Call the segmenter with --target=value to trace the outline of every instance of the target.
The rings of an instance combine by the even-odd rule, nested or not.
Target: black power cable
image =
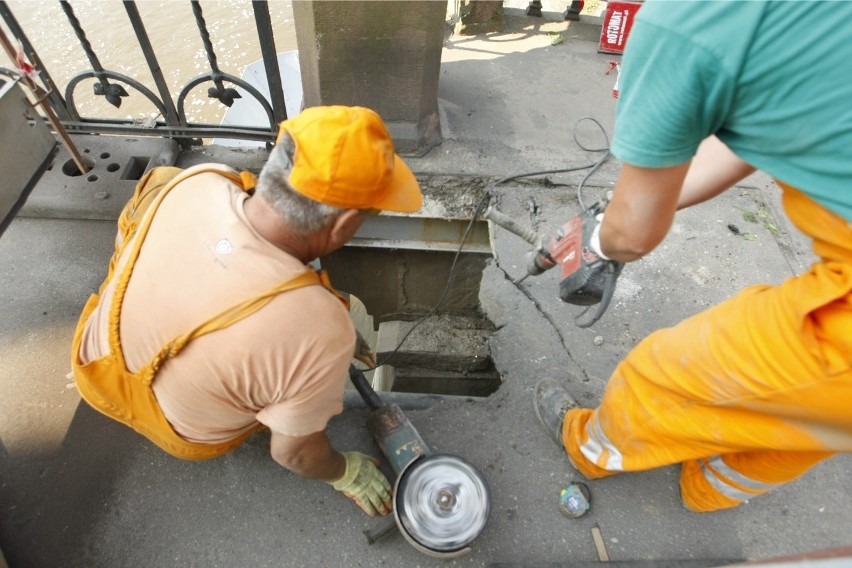
[[[588,169],[589,171],[578,184],[577,197],[582,210],[586,209],[582,196],[583,186],[588,180],[611,156],[609,145],[609,138],[603,126],[597,119],[590,117],[581,117],[574,126],[572,133],[574,141],[580,149],[589,152],[603,152],[604,154],[599,160],[591,164],[573,167],[530,172],[509,176],[496,181],[492,186],[497,186],[517,179],[541,175],[572,172]],[[493,195],[487,190],[478,203],[464,233],[451,265],[446,285],[441,295],[433,307],[417,321],[405,334],[394,349],[373,367],[364,372],[368,372],[388,363],[399,350],[411,333],[422,323],[437,311],[438,307],[442,304],[450,290],[455,274],[457,262],[474,224],[481,214],[484,207]],[[578,128],[583,121],[589,121],[598,126],[606,142],[605,146],[601,148],[590,148],[581,143],[578,138]]]

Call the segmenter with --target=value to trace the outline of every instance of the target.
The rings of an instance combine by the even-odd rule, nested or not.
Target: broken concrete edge
[[[99,182],[86,183],[83,176],[70,177],[62,173],[62,164],[71,158],[63,148],[55,154],[52,168],[44,174],[18,212],[20,217],[92,220],[115,220],[135,186],[136,180],[120,180],[122,170],[101,175]],[[512,186],[536,187],[539,191],[559,190],[546,176],[520,178],[498,186],[499,178],[475,174],[419,173],[414,171],[424,195],[424,204],[420,211],[409,214],[383,212],[382,216],[456,220],[470,220],[483,200],[497,189]],[[183,168],[205,163],[219,163],[258,174],[269,156],[266,149],[241,149],[211,145],[180,151],[175,141],[171,139],[100,135],[74,135],[82,147],[90,147],[89,156],[108,150],[119,158],[124,167],[138,142],[158,147],[150,150],[150,160],[140,176],[154,167],[172,165]],[[75,179],[83,184],[79,187],[72,184]]]
[[[477,404],[486,401],[487,397],[479,397],[448,395],[426,394],[391,392],[378,393],[384,404],[397,404],[402,410],[425,410],[439,405],[452,404]],[[344,408],[351,409],[367,408],[366,404],[358,393],[353,390],[347,390],[344,394]]]

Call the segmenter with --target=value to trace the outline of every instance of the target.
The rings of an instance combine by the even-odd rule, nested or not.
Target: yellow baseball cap
[[[395,152],[392,140],[380,116],[373,110],[363,107],[335,106],[318,106],[305,109],[296,116],[281,123],[278,142],[285,131],[292,137],[296,148],[289,182],[296,191],[313,200],[336,207],[362,209],[379,209],[400,212],[415,212],[422,206],[422,195],[418,182],[409,168]]]

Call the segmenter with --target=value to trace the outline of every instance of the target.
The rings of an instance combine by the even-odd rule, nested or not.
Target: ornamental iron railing
[[[202,138],[224,138],[259,141],[270,143],[275,139],[278,123],[287,118],[283,87],[278,61],[268,3],[264,0],[253,0],[251,4],[270,94],[269,101],[253,84],[221,70],[200,2],[191,0],[192,11],[204,48],[208,70],[190,80],[180,89],[177,98],[173,99],[135,1],[126,0],[121,3],[127,15],[156,87],[156,93],[133,77],[104,67],[71,4],[66,0],[60,0],[60,5],[84,52],[91,68],[78,73],[69,80],[62,93],[6,2],[0,0],[0,14],[15,40],[19,42],[26,57],[33,66],[46,93],[45,98],[66,130],[72,133],[107,134],[166,137],[176,139],[183,147],[200,144]],[[228,84],[237,86],[259,102],[269,121],[269,127],[214,124],[188,122],[186,114],[187,99],[194,88],[205,83],[212,83],[206,94],[229,108],[241,94]],[[159,112],[157,119],[142,122],[130,119],[110,119],[82,116],[75,103],[76,88],[86,79],[94,79],[93,93],[118,109],[133,90],[153,104]],[[18,71],[0,67],[0,73],[16,78]],[[124,86],[132,87],[130,93]]]

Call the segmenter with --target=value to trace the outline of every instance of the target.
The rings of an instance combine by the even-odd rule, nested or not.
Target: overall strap
[[[174,338],[167,343],[163,347],[150,363],[150,372],[145,374],[142,379],[145,384],[151,383],[160,367],[165,361],[175,356],[192,340],[206,334],[226,327],[243,319],[256,312],[270,302],[274,297],[283,292],[310,285],[325,285],[328,279],[311,270],[307,270],[291,279],[268,290],[255,297],[250,298],[224,310],[190,331]]]
[[[243,179],[239,173],[209,166],[185,170],[170,180],[154,199],[135,233],[128,259],[122,272],[116,276],[117,280],[109,316],[108,339],[111,352],[117,356],[122,366],[126,367],[120,340],[120,314],[126,292],[133,269],[156,211],[168,193],[178,184],[195,175],[206,173],[215,173],[223,176],[243,188]]]

